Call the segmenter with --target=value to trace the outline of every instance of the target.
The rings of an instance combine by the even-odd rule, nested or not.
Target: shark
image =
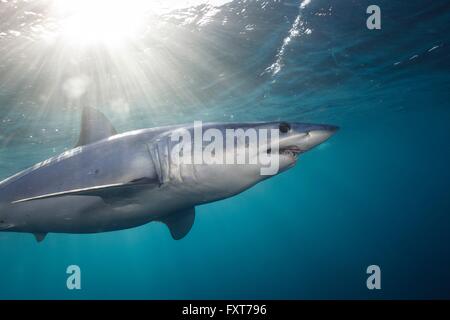
[[[87,107],[82,110],[79,139],[74,148],[36,164],[0,182],[0,231],[32,233],[39,243],[50,233],[72,233],[81,234],[105,232],[132,228],[156,221],[166,224],[174,240],[183,239],[193,227],[196,206],[232,197],[273,176],[261,174],[261,162],[239,164],[219,163],[184,163],[174,160],[170,152],[176,144],[171,137],[180,130],[193,133],[196,129],[190,124],[156,127],[118,133],[106,116],[96,108]],[[202,127],[224,133],[229,129],[277,130],[276,148],[267,147],[264,151],[252,150],[249,156],[265,152],[278,157],[278,174],[292,168],[297,162],[300,155],[325,141],[338,130],[338,126],[279,121],[267,122],[237,123],[205,123]],[[238,145],[244,149],[253,147],[245,143]],[[192,153],[200,152],[205,148],[192,148]]]

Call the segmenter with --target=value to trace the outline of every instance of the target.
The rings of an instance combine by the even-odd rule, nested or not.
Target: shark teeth
[[[298,158],[299,154],[303,152],[299,147],[295,146],[287,146],[289,147],[284,147],[279,149],[278,154],[280,154],[290,156],[295,158],[296,159]],[[272,149],[270,147],[268,150],[267,148],[267,153],[270,154],[272,153]]]
[[[299,147],[295,146],[287,146],[289,147],[281,148],[280,150],[280,154],[287,155],[292,157],[297,158],[298,156],[302,151]]]

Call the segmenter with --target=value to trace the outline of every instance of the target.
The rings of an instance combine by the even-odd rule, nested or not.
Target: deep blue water
[[[0,299],[47,298],[67,299],[114,298],[150,299],[285,298],[291,299],[332,298],[450,298],[450,130],[450,50],[450,6],[448,1],[338,1],[314,0],[307,1],[222,1],[218,7],[198,3],[190,8],[178,7],[146,17],[147,29],[121,47],[98,42],[81,47],[69,43],[63,34],[43,41],[45,32],[57,30],[47,0],[13,4],[7,1],[0,5],[0,179],[72,147],[77,139],[81,106],[95,106],[107,114],[120,131],[196,120],[233,121],[278,120],[330,123],[341,126],[341,130],[325,144],[303,155],[296,167],[233,198],[198,207],[194,227],[184,240],[174,242],[164,224],[152,223],[131,230],[91,235],[50,234],[39,245],[31,234],[0,233]],[[73,263],[82,269],[82,290],[66,290],[66,268]],[[372,264],[381,266],[382,290],[369,291],[366,287],[366,267]],[[374,3],[381,7],[382,30],[366,29],[366,7]]]

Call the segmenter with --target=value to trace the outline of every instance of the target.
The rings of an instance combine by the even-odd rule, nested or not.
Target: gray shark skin
[[[171,133],[182,128],[193,134],[193,125],[178,125],[137,130],[118,134],[106,117],[95,109],[86,107],[83,111],[80,138],[75,148],[37,164],[0,182],[0,231],[33,233],[40,243],[48,233],[93,233],[119,230],[139,226],[152,221],[161,221],[167,225],[174,239],[181,239],[188,233],[194,222],[195,206],[227,198],[238,194],[270,176],[260,175],[260,164],[174,164],[166,153],[177,143],[170,139]],[[279,122],[260,122],[256,123],[203,123],[203,131],[213,127],[224,133],[226,129],[249,128],[279,129],[279,173],[294,166],[300,154],[325,141],[338,129],[334,126]]]

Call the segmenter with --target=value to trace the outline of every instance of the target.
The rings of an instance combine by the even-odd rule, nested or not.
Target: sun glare
[[[202,85],[196,85],[206,78],[227,74],[228,65],[211,58],[210,52],[217,49],[214,45],[205,47],[214,37],[209,38],[208,32],[200,32],[202,28],[207,28],[207,21],[220,11],[219,7],[231,0],[11,0],[0,0],[0,6],[6,14],[10,9],[16,13],[6,19],[0,32],[0,51],[2,58],[0,69],[5,79],[0,90],[20,91],[20,105],[32,105],[39,109],[39,119],[45,118],[50,111],[61,107],[72,110],[86,106],[108,107],[113,112],[120,115],[127,115],[132,107],[144,110],[155,110],[160,107],[175,110],[182,115],[184,106],[191,105],[199,106],[208,94]],[[216,81],[224,81],[225,76]]]
[[[60,0],[55,2],[57,13],[60,18],[60,34],[68,43],[79,45],[89,45],[100,44],[112,46],[118,46],[139,36],[145,25],[145,21],[152,9],[152,1],[138,0]]]

